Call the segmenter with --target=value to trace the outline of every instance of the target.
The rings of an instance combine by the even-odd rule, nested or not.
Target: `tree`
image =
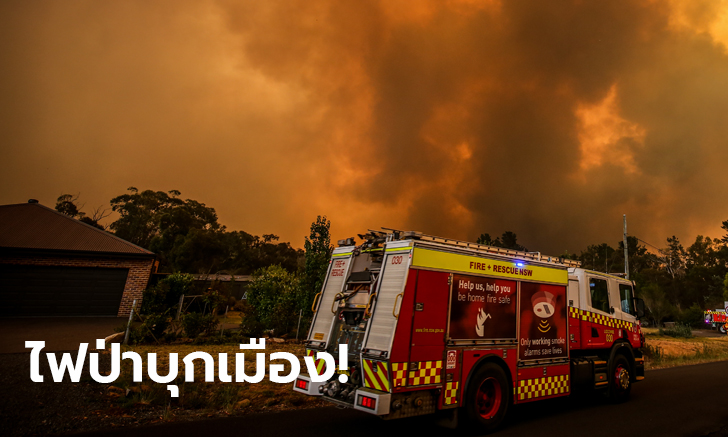
[[[70,194],[63,194],[58,197],[55,207],[56,211],[78,220],[89,225],[105,231],[105,227],[98,222],[104,218],[109,216],[108,210],[99,207],[95,209],[90,217],[80,210],[84,205],[79,206],[78,201],[80,194],[74,196]]]
[[[329,262],[333,248],[330,243],[330,223],[325,216],[317,216],[317,219],[311,224],[309,237],[305,237],[304,246],[304,268],[302,273],[301,282],[302,291],[300,304],[302,309],[309,315],[314,296],[322,289]]]
[[[110,225],[110,229],[119,237],[144,248],[149,248],[152,238],[159,234],[161,218],[168,210],[185,203],[177,197],[181,192],[174,190],[167,192],[146,190],[140,193],[136,187],[129,187],[129,194],[124,194],[111,199],[112,210],[120,214],[120,218]]]
[[[181,193],[175,189],[168,192],[146,190],[141,192],[132,186],[128,193],[111,199],[112,209],[120,214],[120,218],[110,225],[117,236],[154,252],[159,256],[162,270],[209,274],[224,270],[234,274],[249,274],[260,268],[277,264],[291,272],[297,271],[303,251],[292,248],[289,243],[278,242],[279,236],[267,233],[261,238],[242,231],[229,232],[219,223],[215,209],[195,200],[178,198]]]
[[[682,281],[684,291],[683,300],[687,302],[696,302],[702,307],[710,307],[721,305],[723,294],[723,283],[726,273],[725,263],[720,260],[720,240],[699,235],[693,244],[687,248],[686,265],[686,273]]]
[[[521,251],[528,251],[527,248],[517,243],[517,235],[513,232],[507,231],[502,234],[500,239],[502,244],[503,248]]]
[[[611,246],[606,243],[602,243],[598,245],[589,245],[585,251],[582,251],[579,258],[585,268],[597,271],[612,272],[613,268],[616,264],[617,257],[616,250]]]
[[[181,271],[207,273],[220,270],[224,261],[225,253],[224,242],[221,236],[225,228],[218,223],[215,210],[195,200],[188,199],[181,202],[172,202],[165,208],[160,209],[155,216],[157,232],[150,240],[148,248],[152,251],[159,254],[163,263],[170,267],[173,271]]]
[[[479,236],[477,240],[477,244],[481,244],[491,246],[499,247],[501,241],[497,240],[493,240],[489,234],[488,233],[484,233]]]
[[[655,325],[659,325],[665,318],[674,312],[672,307],[667,300],[664,291],[656,284],[650,284],[647,286],[642,288],[640,293]]]
[[[686,257],[686,252],[679,240],[675,235],[667,239],[668,248],[662,251],[661,252],[665,255],[666,268],[668,272],[673,279],[683,276],[685,273]]]
[[[56,211],[73,218],[83,217],[85,214],[81,212],[77,202],[79,198],[80,194],[74,196],[70,194],[61,194],[57,199],[55,207]]]
[[[502,234],[502,236],[493,240],[488,233],[484,233],[479,236],[476,242],[479,244],[489,245],[490,246],[522,251],[528,251],[527,248],[517,243],[517,235],[511,231],[507,231]]]

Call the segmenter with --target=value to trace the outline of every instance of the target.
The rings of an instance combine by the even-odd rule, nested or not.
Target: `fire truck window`
[[[609,314],[610,305],[609,305],[607,281],[603,279],[595,278],[590,278],[589,282],[591,298],[591,306],[596,309]]]
[[[633,295],[632,286],[625,284],[619,284],[620,295],[621,301],[621,308],[623,312],[633,315],[635,314],[633,306]]]

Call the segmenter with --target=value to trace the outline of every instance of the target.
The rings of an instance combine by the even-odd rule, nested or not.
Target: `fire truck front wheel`
[[[496,429],[505,417],[510,403],[510,391],[508,385],[508,380],[504,371],[501,367],[493,363],[486,363],[477,370],[469,384],[463,409],[470,424],[481,429],[489,431]]]
[[[726,326],[725,324],[720,324],[718,327],[718,329],[721,334],[725,334],[727,333]]]
[[[617,402],[622,402],[627,400],[630,394],[631,388],[631,377],[629,373],[630,367],[628,360],[624,355],[618,354],[615,358],[611,367],[611,371],[609,375],[609,396],[612,401]]]

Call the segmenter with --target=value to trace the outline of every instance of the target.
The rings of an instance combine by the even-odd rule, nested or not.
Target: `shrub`
[[[202,334],[208,335],[216,331],[219,324],[215,314],[211,314],[203,315],[199,313],[188,313],[182,317],[181,321],[183,329],[187,337],[191,338],[195,338]]]
[[[689,325],[677,322],[673,327],[664,329],[660,329],[659,333],[662,335],[665,335],[673,337],[685,338],[689,338],[693,337],[691,328]]]
[[[180,296],[187,293],[192,289],[194,278],[191,274],[174,273],[162,279],[154,286],[144,291],[141,312],[145,314],[160,313],[176,306],[179,302]]]
[[[143,324],[142,325],[142,335],[151,333],[158,340],[162,337],[168,326],[170,320],[166,312],[162,314],[151,314],[146,316]],[[151,338],[147,339],[151,341]]]
[[[253,280],[248,287],[247,302],[250,307],[243,314],[243,329],[250,335],[256,335],[252,332],[257,329],[266,330],[272,330],[275,335],[283,335],[295,330],[302,299],[298,277],[279,266],[277,265],[257,270],[253,276]]]
[[[152,314],[144,316],[142,324],[134,324],[130,327],[129,334],[129,344],[139,344],[157,342],[170,341],[170,334],[164,334],[170,323],[171,319],[166,312],[162,314]],[[118,328],[120,333],[126,331],[126,325]]]
[[[259,338],[263,335],[265,328],[258,316],[258,314],[254,307],[246,301],[240,301],[241,321],[241,331],[242,333],[251,337]]]
[[[242,300],[236,300],[232,308],[232,310],[237,311],[243,311],[245,307],[246,303],[247,305],[246,301],[241,299]]]
[[[646,344],[644,350],[645,354],[651,361],[655,363],[659,363],[664,357],[662,349],[658,346],[651,346],[650,344]]]
[[[680,322],[693,328],[701,328],[704,324],[704,315],[703,310],[697,303],[693,303],[693,305],[680,313],[679,318]]]

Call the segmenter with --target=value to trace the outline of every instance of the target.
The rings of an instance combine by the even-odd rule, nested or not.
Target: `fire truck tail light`
[[[307,390],[308,388],[308,381],[301,379],[297,379],[296,383],[296,387],[301,389],[303,390]]]
[[[376,399],[374,398],[369,397],[361,395],[359,397],[359,405],[363,407],[375,410],[376,406]]]

